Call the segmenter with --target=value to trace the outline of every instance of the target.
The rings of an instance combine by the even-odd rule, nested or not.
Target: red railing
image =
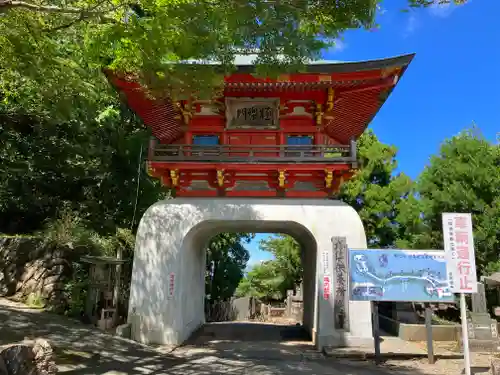
[[[352,164],[355,168],[357,163],[356,146],[356,142],[352,141],[350,145],[172,145],[170,144],[166,145],[151,143],[149,153],[149,160],[156,162],[209,162],[262,163],[307,163]]]

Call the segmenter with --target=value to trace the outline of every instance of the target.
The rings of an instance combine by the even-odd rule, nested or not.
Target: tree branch
[[[90,10],[83,9],[79,8],[67,7],[63,7],[44,5],[39,5],[23,1],[9,0],[0,0],[0,11],[5,9],[7,10],[17,8],[22,8],[30,10],[35,12],[52,13],[72,14],[76,14],[80,15],[84,17],[101,16],[105,13],[104,11]]]
[[[100,6],[106,2],[108,0],[102,0],[94,6],[88,10],[87,9],[87,14],[80,13],[79,17],[68,23],[55,27],[43,30],[43,31],[48,32],[52,32],[60,30],[69,28],[78,23],[93,16],[99,16],[99,18],[105,21],[110,22],[115,22],[115,20],[111,18],[105,17],[99,14],[89,14],[88,12],[93,12]]]

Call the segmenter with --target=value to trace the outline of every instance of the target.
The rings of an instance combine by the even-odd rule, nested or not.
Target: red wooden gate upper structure
[[[183,100],[178,102],[151,99],[138,83],[107,72],[109,81],[123,93],[129,107],[137,113],[151,130],[153,136],[149,151],[148,170],[151,175],[159,178],[179,196],[204,197],[216,196],[239,197],[327,197],[335,194],[343,182],[350,178],[357,167],[356,140],[367,127],[401,77],[414,55],[406,55],[393,58],[361,62],[345,63],[318,62],[307,65],[307,72],[281,75],[276,80],[256,78],[253,74],[254,66],[239,64],[235,73],[225,77],[224,96],[210,101]]]

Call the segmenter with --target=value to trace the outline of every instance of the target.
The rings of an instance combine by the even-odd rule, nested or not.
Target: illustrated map
[[[393,301],[416,302],[454,302],[454,296],[449,287],[447,276],[445,255],[444,251],[415,251],[390,249],[384,250],[353,250],[349,251],[350,299],[360,301]]]

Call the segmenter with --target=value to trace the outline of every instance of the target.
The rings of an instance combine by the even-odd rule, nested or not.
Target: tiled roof
[[[309,73],[287,75],[277,80],[259,80],[245,73],[251,65],[242,66],[239,74],[226,78],[225,89],[226,94],[236,91],[277,91],[282,92],[314,90],[325,90],[331,87],[335,89],[335,103],[332,111],[326,114],[324,122],[325,132],[331,137],[345,144],[351,139],[359,137],[383,104],[413,58],[413,54],[386,59],[352,63],[343,63],[311,64],[308,68]],[[142,87],[135,82],[118,78],[111,73],[107,72],[108,78],[115,87],[125,95],[127,105],[141,117],[145,125],[151,128],[152,134],[163,143],[173,142],[183,134],[182,126],[177,109],[174,104],[167,100],[154,100],[148,97]]]

